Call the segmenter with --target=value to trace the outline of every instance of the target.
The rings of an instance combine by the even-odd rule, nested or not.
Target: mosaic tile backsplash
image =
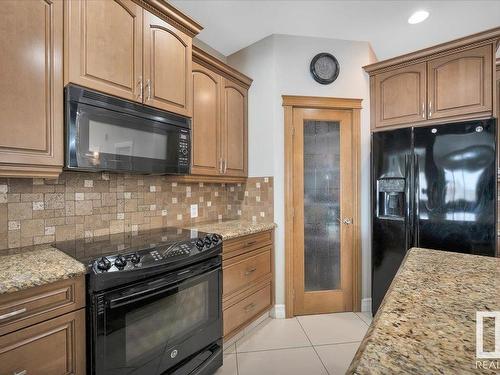
[[[79,238],[84,238],[126,232],[133,232],[169,226],[183,226],[199,222],[240,218],[260,222],[273,222],[273,177],[249,178],[245,184],[186,183],[172,182],[172,177],[162,176],[144,176],[120,174],[64,172],[56,179],[0,179],[0,250]],[[194,204],[198,205],[198,217],[191,219],[191,208]]]

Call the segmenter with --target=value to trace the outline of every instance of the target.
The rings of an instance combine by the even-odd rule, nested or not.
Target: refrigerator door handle
[[[410,235],[411,224],[410,213],[410,154],[405,154],[405,199],[406,208],[405,217],[405,251],[409,250],[411,240]]]
[[[420,219],[419,210],[419,200],[420,186],[419,163],[419,157],[416,153],[414,156],[414,175],[415,183],[414,202],[415,210],[414,218],[415,218],[414,222],[414,226],[415,246],[419,247],[420,243],[419,238],[419,217]]]

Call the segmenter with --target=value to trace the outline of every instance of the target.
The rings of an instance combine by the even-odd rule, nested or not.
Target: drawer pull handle
[[[258,240],[253,240],[255,241],[250,241],[246,243],[246,246],[250,246],[258,242],[256,241]]]
[[[258,269],[255,267],[250,269],[249,269],[245,272],[245,276],[249,276],[250,275]]]
[[[26,308],[22,308],[22,309],[17,310],[1,315],[0,316],[0,320],[2,320],[18,315],[23,313],[27,311]],[[19,373],[22,374],[22,373],[23,372]]]
[[[27,375],[27,370],[23,370],[21,371],[17,371],[12,374],[14,375]]]
[[[245,312],[249,312],[253,310],[256,306],[256,304],[254,303],[252,303],[248,305],[244,308]]]

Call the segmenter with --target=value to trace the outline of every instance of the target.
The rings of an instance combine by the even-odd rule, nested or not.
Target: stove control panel
[[[152,244],[148,248],[131,253],[112,255],[99,258],[93,262],[92,268],[95,273],[103,273],[125,271],[172,262],[188,257],[200,254],[219,245],[222,241],[222,237],[217,234],[210,234],[200,238],[196,238],[171,244]]]

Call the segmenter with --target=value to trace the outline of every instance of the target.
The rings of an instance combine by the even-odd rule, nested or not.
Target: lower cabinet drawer
[[[85,375],[85,308],[64,315],[0,337],[0,374],[39,375],[61,375],[66,374]]]
[[[261,289],[248,296],[230,307],[224,310],[223,315],[224,336],[226,336],[236,329],[254,318],[264,311],[267,308],[271,306],[272,302],[271,283],[267,284]]]
[[[223,292],[225,297],[247,286],[251,283],[257,280],[263,276],[271,273],[271,257],[272,251],[270,246],[265,249],[266,250],[253,252],[243,259],[223,267]]]

